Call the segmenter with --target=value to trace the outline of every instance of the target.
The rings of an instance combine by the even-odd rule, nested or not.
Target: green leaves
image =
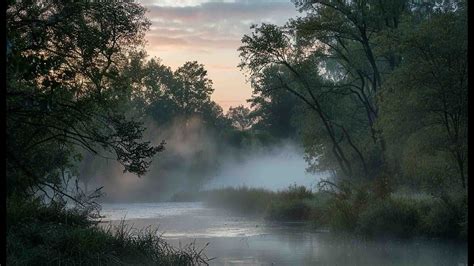
[[[143,128],[141,123],[129,119],[134,117],[121,115],[129,108],[125,106],[130,102],[133,88],[119,84],[120,74],[126,65],[128,54],[143,42],[143,36],[149,25],[149,21],[144,16],[145,8],[133,2],[118,3],[96,2],[57,2],[39,3],[28,1],[22,1],[10,4],[7,13],[7,38],[10,44],[9,60],[7,74],[7,124],[9,161],[8,178],[15,182],[9,182],[9,191],[19,191],[29,193],[41,184],[50,184],[61,188],[62,181],[57,178],[58,171],[74,168],[75,155],[78,149],[83,148],[95,154],[100,153],[99,148],[114,152],[116,157],[124,166],[125,170],[141,175],[145,173],[153,156],[163,149],[163,144],[156,147],[147,142],[141,142]]]
[[[467,53],[467,24],[465,20],[466,12],[459,8],[456,12],[433,10],[430,16],[419,22],[409,18],[401,22],[397,49],[403,59],[402,63],[386,81],[384,91],[380,96],[383,100],[380,124],[383,128],[394,157],[400,157],[403,162],[401,168],[405,175],[413,179],[420,180],[425,186],[449,189],[465,185],[467,154]]]
[[[401,170],[405,155],[403,151],[437,161],[440,157],[450,162],[434,175],[449,178],[453,173],[452,169],[458,168],[459,180],[465,180],[467,131],[467,68],[466,59],[467,47],[465,1],[436,1],[419,3],[406,1],[371,1],[304,0],[293,2],[305,15],[291,20],[283,27],[266,24],[252,27],[252,34],[243,36],[240,49],[241,68],[248,71],[254,92],[252,102],[260,116],[259,124],[270,123],[270,112],[276,113],[285,105],[279,105],[279,93],[286,92],[283,97],[295,96],[294,111],[298,102],[307,108],[297,108],[302,112],[297,117],[293,115],[292,120],[299,120],[307,157],[311,170],[336,170],[338,175],[345,171],[347,177],[377,177],[392,169]],[[415,145],[416,140],[424,140],[422,145]],[[276,106],[276,110],[267,111],[271,105]]]

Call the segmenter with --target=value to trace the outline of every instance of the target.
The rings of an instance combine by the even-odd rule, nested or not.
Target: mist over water
[[[266,149],[258,150],[251,153],[243,159],[239,159],[229,156],[222,165],[217,175],[204,186],[206,189],[219,188],[231,186],[235,187],[244,186],[258,188],[263,188],[276,191],[284,189],[293,184],[303,185],[309,188],[314,188],[319,179],[325,176],[324,174],[313,174],[306,172],[307,163],[303,157],[303,152],[294,142],[288,141]]]
[[[155,144],[159,144],[163,139],[167,142],[165,151],[155,157],[148,173],[141,178],[122,172],[121,166],[112,160],[102,164],[96,159],[84,161],[89,170],[82,172],[94,175],[94,186],[103,186],[106,193],[102,207],[103,225],[117,224],[123,219],[136,228],[145,228],[158,225],[163,238],[178,248],[184,243],[194,243],[200,248],[206,247],[206,255],[217,258],[209,263],[213,265],[232,264],[248,264],[313,265],[317,264],[338,265],[382,265],[386,264],[405,265],[455,265],[466,260],[465,244],[439,241],[385,239],[372,241],[355,238],[344,238],[325,230],[310,229],[303,223],[268,222],[262,219],[233,213],[229,210],[208,206],[202,202],[167,202],[176,192],[204,190],[227,187],[241,187],[262,188],[275,191],[287,189],[290,185],[303,185],[312,190],[321,178],[328,178],[328,173],[308,173],[303,149],[294,141],[284,140],[271,145],[263,145],[259,143],[249,143],[238,146],[220,142],[216,132],[209,131],[199,119],[194,118],[185,122],[177,119],[169,126],[160,128],[150,123],[145,137]]]
[[[307,162],[303,158],[303,150],[293,141],[289,140],[281,141],[272,145],[263,145],[259,143],[245,143],[237,147],[228,143],[219,142],[217,137],[218,133],[208,130],[205,124],[199,119],[194,117],[185,121],[181,119],[176,119],[167,126],[158,127],[156,123],[148,122],[144,137],[157,146],[163,139],[167,142],[164,151],[156,155],[146,175],[140,178],[134,175],[123,172],[122,166],[115,161],[96,157],[92,158],[87,156],[80,167],[80,178],[90,179],[88,186],[89,190],[102,186],[106,196],[101,199],[106,202],[143,202],[166,201],[176,192],[201,190],[226,187],[230,186],[237,187],[243,186],[273,190],[282,190],[293,184],[302,185],[312,189],[324,174],[306,173]]]

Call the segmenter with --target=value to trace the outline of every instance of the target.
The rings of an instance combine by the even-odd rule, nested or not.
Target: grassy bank
[[[206,262],[207,258],[200,250],[196,250],[193,245],[189,245],[180,250],[175,249],[169,245],[157,234],[156,230],[149,228],[141,230],[134,229],[124,223],[117,226],[104,229],[94,225],[87,217],[87,213],[72,209],[66,209],[64,205],[56,204],[46,206],[36,201],[29,201],[7,200],[7,265],[14,265],[192,265]]]
[[[307,222],[316,228],[329,229],[335,232],[346,232],[358,234],[369,237],[410,237],[414,236],[447,238],[452,239],[467,239],[467,194],[449,194],[442,199],[428,196],[422,197],[390,193],[382,197],[370,189],[354,188],[333,193],[323,192],[312,192],[304,187],[290,186],[287,190],[275,192],[266,190],[243,187],[237,188],[226,188],[194,193],[178,193],[173,199],[199,200],[203,201],[210,207],[224,208],[245,215],[258,216],[270,221],[302,221]]]

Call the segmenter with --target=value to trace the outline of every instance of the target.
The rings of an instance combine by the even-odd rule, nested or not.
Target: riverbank
[[[279,222],[266,220],[262,218],[241,215],[221,208],[208,207],[204,202],[151,202],[147,203],[111,203],[103,205],[104,221],[108,220],[108,224],[120,224],[124,216],[127,223],[137,228],[145,228],[151,226],[159,226],[159,231],[164,241],[177,248],[193,242],[198,249],[205,248],[204,252],[211,260],[209,265],[273,265],[332,265],[466,265],[467,257],[467,241],[452,241],[441,239],[414,238],[410,239],[387,238],[381,239],[370,239],[359,237],[353,234],[337,234],[333,232],[311,228],[307,222]]]
[[[191,265],[205,263],[207,259],[201,249],[197,249],[193,242],[178,249],[170,245],[162,239],[156,228],[150,227],[136,228],[123,221],[112,225],[100,227],[90,220],[87,212],[82,212],[75,209],[66,209],[65,205],[55,204],[47,206],[37,201],[16,200],[8,199],[7,204],[7,265],[50,265],[54,264],[61,265]]]
[[[442,199],[429,196],[419,196],[396,193],[390,193],[382,197],[368,190],[358,189],[335,193],[319,192],[313,192],[304,187],[291,186],[286,190],[275,192],[267,190],[243,187],[237,188],[226,188],[190,193],[176,193],[171,200],[178,201],[184,201],[197,200],[205,202],[207,206],[229,210],[241,215],[245,215],[262,218],[268,221],[295,221],[306,222],[316,229],[328,229],[335,232],[344,233],[349,233],[371,238],[384,237],[396,237],[403,238],[420,237],[467,240],[467,196],[462,194],[451,194]]]

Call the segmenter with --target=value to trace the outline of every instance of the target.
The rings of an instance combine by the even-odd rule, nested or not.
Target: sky
[[[299,14],[291,0],[168,0],[142,0],[140,1],[148,10],[147,15],[152,23],[150,30],[146,35],[147,43],[146,50],[150,56],[161,58],[163,64],[168,65],[174,70],[188,61],[197,61],[205,65],[209,77],[213,82],[214,92],[211,98],[219,104],[226,112],[230,106],[244,105],[248,106],[246,100],[251,97],[252,90],[244,74],[237,66],[240,61],[237,50],[240,45],[240,41],[243,35],[251,33],[250,25],[264,22],[282,25],[286,23],[289,18],[295,17]]]

